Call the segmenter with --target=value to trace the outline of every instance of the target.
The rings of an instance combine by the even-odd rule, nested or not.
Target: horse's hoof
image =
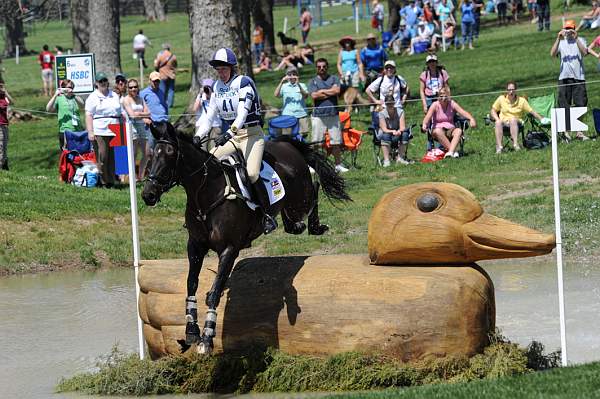
[[[197,352],[202,355],[209,355],[212,353],[213,349],[212,339],[206,339],[206,337],[204,337],[197,347]]]
[[[200,332],[199,327],[197,323],[193,323],[190,322],[186,323],[186,336],[185,343],[188,345],[192,345],[192,344],[200,342],[201,338],[200,337]]]
[[[309,232],[308,230],[309,235],[321,235],[328,231],[330,227],[324,224],[321,224],[317,226],[312,228],[309,227]]]
[[[292,224],[292,226],[288,227],[289,226],[284,226],[286,233],[291,234],[298,235],[303,233],[306,229],[306,224],[303,222],[297,222]]]

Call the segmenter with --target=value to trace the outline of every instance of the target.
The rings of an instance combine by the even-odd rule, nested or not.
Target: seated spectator
[[[46,105],[47,112],[57,112],[58,120],[58,135],[59,147],[61,151],[65,148],[65,139],[64,135],[67,130],[72,131],[81,131],[85,130],[78,106],[84,106],[84,101],[73,93],[74,87],[74,82],[68,79],[60,81],[60,87]]]
[[[592,4],[592,10],[591,10],[583,15],[581,21],[575,31],[579,31],[582,29],[594,29],[598,27],[598,21],[600,17],[600,8],[597,1],[593,1]]]
[[[437,101],[438,94],[441,88],[448,86],[449,76],[445,69],[442,65],[438,65],[437,55],[431,54],[426,57],[426,68],[421,74],[419,79],[420,81],[420,94],[423,111],[425,114],[433,102]]]
[[[284,52],[282,60],[274,70],[275,71],[286,69],[291,66],[298,67],[298,66],[302,67],[302,63],[303,59],[299,51],[300,50],[296,50],[291,53],[287,51]]]
[[[463,133],[461,128],[456,127],[454,122],[456,113],[469,120],[470,127],[476,128],[476,122],[472,115],[460,107],[458,103],[451,99],[449,87],[443,87],[439,92],[438,101],[433,103],[429,109],[422,123],[422,130],[427,131],[431,123],[432,137],[442,145],[446,150],[445,158],[451,157],[455,158],[459,158],[459,153],[455,151],[461,139]]]
[[[392,48],[393,53],[397,55],[402,53],[403,49],[408,49],[410,45],[411,37],[410,30],[407,28],[406,23],[402,21],[399,26],[398,30],[390,40],[388,46]]]
[[[256,74],[260,73],[262,71],[267,71],[271,70],[271,60],[264,51],[261,51],[260,54],[257,67],[253,68],[253,73]]]
[[[314,48],[309,44],[305,44],[304,46],[299,49],[299,54],[302,59],[302,63],[303,65],[307,65],[314,64]]]
[[[416,32],[416,36],[411,39],[410,48],[408,54],[411,55],[415,54],[415,44],[419,42],[424,42],[428,43],[429,47],[435,47],[436,43],[436,39],[433,35],[433,32],[427,25],[424,21],[419,21]]]
[[[396,159],[396,163],[405,165],[411,163],[406,156],[409,140],[411,139],[410,132],[406,130],[405,118],[403,109],[396,107],[396,100],[392,94],[387,94],[384,99],[385,108],[378,113],[381,145],[384,159],[383,163],[383,167],[390,167],[390,149],[393,145],[398,147],[398,155]]]
[[[509,127],[514,150],[519,150],[518,139],[518,134],[519,130],[523,125],[523,120],[527,113],[531,113],[536,119],[542,121],[542,117],[532,109],[526,99],[517,95],[517,87],[516,83],[511,81],[507,85],[507,93],[498,97],[495,101],[490,112],[490,116],[495,122],[496,148],[496,153],[500,154],[502,151],[503,128]]]
[[[289,115],[297,118],[300,126],[299,131],[303,136],[307,135],[309,131],[308,114],[306,110],[306,106],[305,101],[309,94],[306,85],[299,81],[298,70],[292,66],[287,69],[286,74],[281,80],[275,90],[274,95],[283,99],[283,107],[281,113],[283,115]]]
[[[144,121],[144,118],[150,118],[150,113],[139,94],[140,90],[138,81],[135,79],[129,79],[127,82],[128,95],[122,98],[122,104],[125,111],[128,125],[128,129],[132,134],[132,139],[134,147],[133,157],[137,159],[137,154],[141,153],[137,177],[138,182],[144,180],[146,168],[152,151],[149,143],[150,133]]]

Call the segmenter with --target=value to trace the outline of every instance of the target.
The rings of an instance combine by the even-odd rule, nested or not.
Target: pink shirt
[[[439,69],[437,75],[430,73],[429,69],[422,72],[420,76],[420,80],[425,86],[424,92],[426,96],[435,96],[439,91],[443,87],[447,84],[449,77],[448,73],[443,69]]]
[[[597,36],[594,40],[591,45],[593,47],[591,48],[600,47],[600,36]]]
[[[305,11],[301,16],[300,23],[301,21],[301,30],[306,31],[310,30],[312,20],[312,16],[309,11]]]
[[[438,101],[434,102],[432,106],[434,107],[433,118],[433,129],[437,128],[452,129],[455,127],[454,122],[455,113],[454,106],[454,102],[452,99],[445,107]]]

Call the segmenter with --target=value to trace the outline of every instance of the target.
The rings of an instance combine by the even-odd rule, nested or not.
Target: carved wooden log
[[[404,360],[414,360],[430,355],[439,356],[457,354],[471,355],[482,350],[495,326],[495,309],[493,285],[487,274],[476,265],[445,267],[405,267],[371,266],[366,256],[331,256],[250,258],[239,261],[236,265],[218,309],[216,351],[240,351],[255,342],[275,347],[292,354],[331,354],[347,351],[376,351]],[[144,323],[144,334],[153,358],[180,352],[176,340],[184,338],[187,260],[164,260],[159,261],[145,261],[141,269],[139,280],[141,286],[140,313]],[[217,259],[208,257],[201,273],[198,297],[200,327],[204,317],[203,293],[211,286]]]

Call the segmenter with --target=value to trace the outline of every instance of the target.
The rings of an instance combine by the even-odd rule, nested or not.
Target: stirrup
[[[266,212],[264,212],[263,221],[263,231],[265,235],[270,233],[275,230],[278,226],[276,219],[270,215]]]

